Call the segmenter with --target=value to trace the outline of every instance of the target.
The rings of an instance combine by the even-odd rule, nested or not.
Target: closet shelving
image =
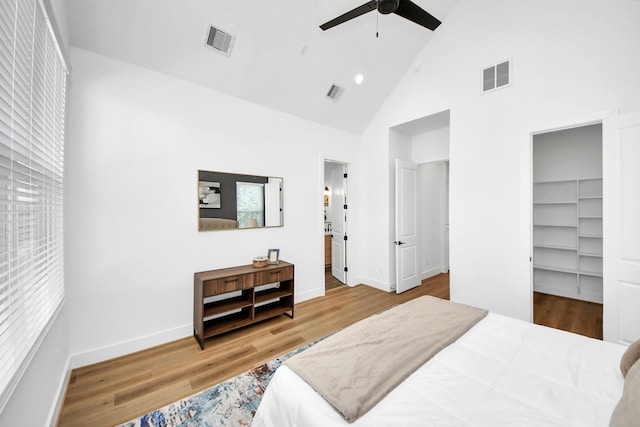
[[[602,303],[602,178],[536,182],[533,186],[533,258],[534,290],[541,292],[573,298]]]

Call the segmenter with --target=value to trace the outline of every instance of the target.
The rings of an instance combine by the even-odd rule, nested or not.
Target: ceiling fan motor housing
[[[395,12],[399,6],[400,0],[378,0],[377,7],[379,13],[384,14],[389,14]]]

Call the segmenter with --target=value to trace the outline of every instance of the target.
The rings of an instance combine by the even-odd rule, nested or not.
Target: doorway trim
[[[533,141],[535,135],[596,124],[603,124],[602,146],[604,151],[605,144],[613,143],[610,133],[605,130],[605,120],[619,113],[614,109],[610,109],[547,122],[530,126],[524,129],[522,140],[526,145],[526,149],[522,150],[522,171],[521,180],[522,184],[521,193],[521,201],[522,223],[526,225],[527,245],[529,282],[527,297],[525,303],[529,321],[533,323],[533,231]],[[603,318],[603,323],[607,321]]]

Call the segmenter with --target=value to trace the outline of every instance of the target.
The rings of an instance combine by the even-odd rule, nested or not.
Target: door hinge
[[[343,272],[348,272],[348,267],[345,266],[343,270],[345,271]]]
[[[344,204],[346,205],[343,205],[344,210],[347,210],[348,209],[348,205]]]
[[[348,236],[346,235],[344,235],[343,240],[346,241],[348,240]]]
[[[348,174],[346,173],[344,173],[343,176],[343,178],[348,178]]]

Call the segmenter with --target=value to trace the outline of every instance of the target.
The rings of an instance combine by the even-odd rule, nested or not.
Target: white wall
[[[529,267],[530,237],[530,139],[525,130],[536,125],[614,108],[631,111],[640,109],[640,80],[636,77],[640,64],[640,50],[635,48],[635,41],[640,39],[640,2],[629,0],[600,1],[596,0],[531,1],[495,0],[460,0],[363,134],[367,149],[363,151],[363,182],[380,181],[379,171],[390,161],[382,155],[390,144],[389,131],[391,127],[442,111],[450,110],[450,230],[451,298],[455,300],[491,309],[499,313],[529,320],[531,315]],[[384,209],[376,210],[372,199],[364,201],[363,210],[371,213],[365,242],[367,266],[362,275],[390,285],[393,281],[393,270],[378,271],[389,262],[388,244],[392,222]],[[513,86],[482,95],[480,91],[481,69],[509,57],[513,62]],[[389,195],[392,182],[391,176],[375,189],[380,193]],[[415,72],[417,64],[430,64]]]
[[[447,180],[450,139],[450,127],[448,121],[441,120],[440,125],[426,131],[413,134],[411,138],[411,154],[412,162],[418,164],[418,206],[420,242],[420,268],[421,278],[424,279],[448,270],[448,258],[445,253],[446,239],[445,226],[448,222],[448,191]],[[432,117],[441,117],[443,113],[423,119],[427,121]]]
[[[603,137],[602,124],[595,124],[540,134],[533,136],[532,149],[532,176],[534,182],[540,182],[556,180],[568,180],[598,178],[602,178],[602,141]]]
[[[419,164],[429,162],[440,161],[449,159],[450,131],[449,125],[441,128],[435,129],[427,132],[423,132],[416,134],[411,137],[411,152],[412,162]]]
[[[446,165],[444,161],[419,164],[418,170],[418,192],[417,196],[418,210],[419,254],[419,267],[422,280],[440,273],[444,267],[446,262],[444,258],[443,247],[444,219],[446,208],[445,204],[447,200],[446,191]]]
[[[67,154],[67,260],[67,289],[73,366],[86,364],[192,334],[193,272],[250,263],[253,257],[266,254],[268,248],[280,248],[280,258],[296,265],[296,302],[324,294],[322,211],[322,158],[332,158],[350,162],[352,174],[358,175],[358,136],[328,128],[80,49],[71,48],[73,71],[70,88]],[[197,232],[197,200],[196,185],[198,169],[284,177],[284,227],[278,228],[205,232]]]

